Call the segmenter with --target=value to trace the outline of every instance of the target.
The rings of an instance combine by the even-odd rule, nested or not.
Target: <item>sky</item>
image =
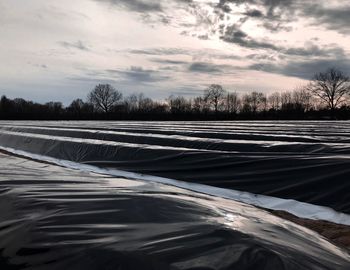
[[[6,95],[11,98],[20,97],[40,102],[54,100],[68,104],[75,98],[86,99],[88,93],[98,83],[109,83],[125,95],[142,92],[147,96],[156,99],[164,99],[170,95],[199,96],[209,84],[221,84],[229,91],[241,93],[255,91],[270,92],[291,90],[304,84],[317,72],[323,71],[330,67],[336,67],[350,74],[350,2],[346,0],[155,0],[29,0],[0,0],[0,95]]]

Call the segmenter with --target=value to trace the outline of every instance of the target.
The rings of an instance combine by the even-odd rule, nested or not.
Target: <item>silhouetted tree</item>
[[[191,111],[191,102],[183,97],[181,96],[175,96],[171,95],[167,100],[170,110],[171,113],[186,113]]]
[[[63,111],[63,104],[60,102],[49,102],[45,104],[46,108],[48,109],[48,113],[52,114],[53,115],[60,115]]]
[[[99,84],[90,92],[88,96],[88,100],[94,107],[97,111],[101,111],[107,113],[109,113],[114,106],[122,99],[122,93],[119,92],[109,84]]]
[[[265,110],[267,106],[266,105],[266,97],[263,93],[254,91],[252,93],[244,95],[243,100],[243,109],[245,113],[249,113],[250,112],[255,113],[259,111]]]
[[[66,108],[67,112],[76,116],[79,117],[83,114],[90,113],[92,112],[91,107],[89,111],[88,107],[92,106],[82,101],[84,100],[81,99],[76,99],[72,101],[70,105]]]
[[[225,104],[226,106],[226,110],[229,114],[230,113],[236,114],[239,110],[241,103],[241,99],[240,101],[239,97],[237,93],[228,93],[226,96]]]
[[[218,107],[221,101],[222,101],[226,91],[225,91],[221,85],[216,84],[212,84],[205,90],[204,94],[204,98],[208,103],[213,105],[216,113],[218,112]]]
[[[306,111],[310,109],[311,107],[311,101],[312,97],[310,93],[304,88],[303,87],[299,87],[292,92],[292,100],[295,107],[302,111]]]
[[[149,112],[153,110],[154,104],[153,100],[151,98],[145,97],[141,92],[138,97],[138,106],[139,112],[143,113],[145,112]]]
[[[281,105],[281,94],[278,92],[277,92],[270,94],[268,97],[268,102],[270,106],[271,109],[276,111],[280,109]]]
[[[331,110],[333,115],[334,110],[345,102],[347,95],[350,94],[350,78],[341,71],[335,68],[331,68],[326,71],[315,74],[313,79],[311,83],[306,88],[309,92],[322,100],[326,104],[327,108]]]
[[[139,106],[138,105],[138,95],[136,94],[132,94],[128,96],[124,99],[124,104],[127,112],[129,113],[137,111]]]
[[[289,107],[290,109],[290,104],[292,104],[292,94],[289,92],[282,92],[281,95],[281,110],[288,110]]]
[[[9,113],[13,107],[13,102],[4,95],[3,95],[0,100],[0,112],[5,113]]]
[[[209,110],[209,106],[208,104],[203,97],[199,96],[200,97],[195,97],[192,102],[192,110],[196,113],[207,113]]]
[[[12,100],[3,95],[0,99],[0,119],[111,119],[118,120],[122,119],[155,120],[204,120],[223,119],[227,120],[234,119],[320,119],[329,118],[329,111],[323,106],[326,102],[327,108],[332,110],[332,114],[340,119],[350,119],[350,108],[345,102],[350,96],[350,82],[348,77],[338,70],[331,69],[324,73],[317,74],[310,85],[298,88],[292,91],[271,93],[268,97],[259,91],[248,93],[241,97],[236,93],[226,92],[221,85],[214,84],[205,89],[204,95],[188,99],[181,96],[171,96],[164,101],[159,101],[148,98],[143,94],[132,94],[122,100],[122,94],[107,84],[99,84],[88,94],[88,102],[84,102],[80,99],[76,99],[66,108],[59,102],[49,102],[45,104],[36,103],[19,98]]]

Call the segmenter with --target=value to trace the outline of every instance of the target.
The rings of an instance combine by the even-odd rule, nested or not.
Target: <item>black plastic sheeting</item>
[[[267,270],[331,270],[350,269],[350,256],[314,232],[274,216],[260,209],[234,201],[197,193],[161,184],[117,178],[79,171],[41,163],[12,156],[0,154],[0,269],[30,269],[34,270],[55,269],[75,270],[82,269],[162,269],[185,269],[208,270],[212,269]]]
[[[219,187],[289,199],[330,207],[340,212],[350,214],[350,122],[318,122],[314,121],[300,122],[285,122],[115,122],[0,122],[0,145],[56,158],[129,171],[210,185]]]

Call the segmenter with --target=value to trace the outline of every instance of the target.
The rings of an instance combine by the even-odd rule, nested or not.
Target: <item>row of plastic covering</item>
[[[248,270],[252,269],[305,270],[343,270],[350,269],[350,258],[347,253],[324,239],[314,232],[274,216],[260,209],[230,200],[205,195],[170,186],[155,183],[116,178],[64,168],[6,155],[0,154],[0,269],[13,269],[51,270],[60,269],[70,270],[85,269],[161,269],[193,269],[219,270],[231,269]]]
[[[350,122],[220,122],[216,123],[190,122],[13,122],[0,122],[0,145],[33,153],[108,168],[116,168],[122,170],[204,184],[212,186],[299,201],[332,208],[339,212],[350,214]]]

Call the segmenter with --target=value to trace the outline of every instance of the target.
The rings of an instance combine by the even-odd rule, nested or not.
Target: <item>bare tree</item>
[[[137,111],[138,109],[138,95],[134,93],[128,96],[124,99],[124,105],[128,113]]]
[[[149,112],[153,110],[155,105],[155,102],[150,98],[146,97],[143,93],[139,93],[138,98],[138,108],[139,112]]]
[[[291,103],[292,105],[292,94],[289,92],[282,92],[281,95],[281,109],[284,110],[290,106]]]
[[[57,115],[63,112],[63,104],[60,102],[52,102],[52,101],[47,103],[44,105],[48,108],[49,112]]]
[[[236,114],[238,111],[241,104],[241,101],[237,93],[235,92],[233,93],[228,93],[226,96],[226,108],[227,112]]]
[[[247,112],[251,112],[255,113],[266,109],[266,104],[267,100],[265,95],[263,93],[259,92],[252,92],[252,93],[244,95],[243,99],[243,103],[244,111]]]
[[[208,103],[213,105],[216,113],[218,112],[218,107],[221,102],[223,99],[225,92],[226,92],[221,85],[216,84],[212,84],[205,90],[204,94],[204,98]]]
[[[297,107],[301,108],[302,110],[306,111],[310,110],[311,106],[311,101],[312,97],[309,91],[302,87],[297,87],[292,93],[293,104]]]
[[[204,98],[200,96],[199,97],[195,97],[192,102],[192,108],[194,112],[199,113],[207,113],[209,111],[209,107]]]
[[[326,71],[315,74],[315,75],[311,83],[306,88],[309,92],[320,99],[326,104],[327,108],[334,112],[335,109],[346,101],[346,97],[350,92],[350,78],[341,71],[335,68],[331,68]]]
[[[186,99],[185,98],[181,96],[176,96],[172,95],[168,97],[167,101],[171,112],[174,113],[185,113],[190,111],[191,109],[191,101]]]
[[[67,106],[67,111],[68,111],[74,114],[80,114],[82,112],[84,104],[83,100],[79,99],[75,99],[75,101],[74,99],[68,107]]]
[[[110,112],[113,107],[122,99],[122,94],[110,85],[108,84],[99,84],[89,93],[88,98],[89,102],[99,111],[102,111],[106,113]]]
[[[270,106],[271,109],[276,110],[276,111],[280,109],[281,105],[281,94],[278,92],[277,92],[270,94],[268,97],[268,102]]]

